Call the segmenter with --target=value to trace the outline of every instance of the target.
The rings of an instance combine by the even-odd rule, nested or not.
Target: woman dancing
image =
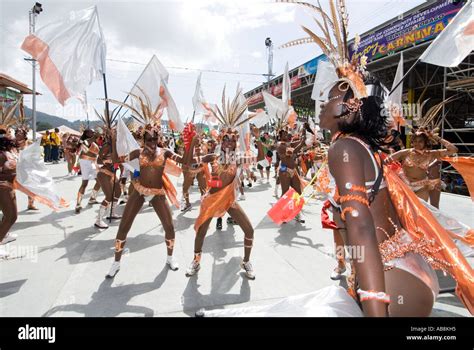
[[[92,180],[96,180],[97,176],[96,161],[100,149],[96,142],[96,140],[99,135],[90,129],[86,129],[81,136],[79,143],[80,150],[79,161],[81,172],[82,182],[78,192],[77,197],[75,212],[79,214],[82,209],[81,202],[89,181]],[[93,204],[97,203],[96,197],[101,185],[96,181],[89,200],[89,204]]]
[[[184,162],[182,166],[183,172],[183,196],[184,202],[181,211],[184,212],[191,210],[191,204],[189,200],[189,190],[196,177],[201,196],[205,194],[207,186],[206,175],[208,173],[207,164],[193,162],[194,158],[194,154],[196,151],[197,159],[199,159],[201,155],[201,147],[198,143],[194,149],[190,147],[193,139],[196,134],[195,124],[187,123],[182,133],[184,144],[184,154],[183,156]]]
[[[138,96],[130,95],[137,100],[137,104],[142,106],[140,112],[130,105],[114,100],[109,101],[125,106],[130,109],[139,123],[145,124],[142,130],[141,138],[143,142],[143,148],[134,150],[129,154],[122,157],[121,161],[128,162],[139,159],[139,172],[133,175],[133,190],[129,195],[115,240],[115,259],[106,277],[113,278],[120,269],[120,262],[128,234],[135,219],[146,199],[154,209],[164,229],[167,252],[166,264],[175,272],[179,267],[173,256],[175,240],[175,234],[171,210],[165,196],[179,209],[179,203],[176,197],[176,190],[165,173],[165,168],[173,168],[174,174],[179,176],[180,172],[173,161],[183,162],[183,158],[166,149],[160,148],[162,136],[160,123],[163,110],[159,105],[155,111]],[[112,136],[112,145],[116,154],[116,137],[113,131]]]
[[[457,147],[435,134],[423,129],[416,130],[413,140],[413,148],[401,150],[391,155],[391,159],[397,161],[401,162],[404,176],[407,183],[414,192],[423,200],[428,201],[431,190],[440,189],[441,183],[440,178],[430,179],[429,174],[430,167],[434,162],[438,161],[443,157],[450,156],[458,152]],[[439,143],[446,148],[434,150],[430,149],[430,145]]]
[[[110,219],[119,219],[122,217],[116,213],[116,210],[121,193],[121,189],[119,180],[116,175],[118,160],[116,153],[113,152],[112,141],[113,125],[115,121],[114,111],[110,114],[106,111],[102,117],[96,110],[96,114],[103,123],[103,130],[105,131],[104,140],[99,152],[97,161],[100,166],[97,175],[97,181],[105,195],[104,199],[101,203],[96,221],[94,225],[98,228],[105,229],[109,227],[107,223],[103,220],[108,213]]]
[[[14,234],[9,234],[9,231],[16,221],[18,215],[16,197],[14,186],[14,182],[16,175],[16,163],[18,159],[18,154],[15,141],[11,136],[12,128],[16,121],[15,113],[20,103],[21,99],[15,104],[7,107],[2,103],[0,106],[0,208],[3,214],[0,227],[0,258],[6,257],[10,254],[3,248],[5,244],[15,240],[17,236]]]
[[[249,121],[253,116],[245,118],[244,114],[247,109],[247,102],[240,102],[240,91],[238,91],[232,102],[226,101],[224,88],[222,99],[222,111],[217,107],[217,112],[212,111],[221,126],[220,145],[220,154],[209,154],[202,158],[202,163],[211,163],[211,179],[209,183],[210,189],[203,198],[201,202],[200,212],[194,226],[196,233],[194,245],[194,257],[185,275],[189,277],[194,275],[200,270],[202,250],[204,240],[212,218],[221,218],[227,212],[231,217],[244,231],[244,257],[241,264],[247,278],[255,280],[255,274],[250,259],[254,236],[254,230],[246,214],[236,201],[237,199],[236,193],[239,189],[241,165],[245,162],[250,160],[235,152],[238,148],[238,127]]]

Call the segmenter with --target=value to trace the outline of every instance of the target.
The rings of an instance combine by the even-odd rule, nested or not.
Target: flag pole
[[[104,89],[105,103],[105,107],[106,119],[109,123],[110,120],[109,115],[109,105],[107,89],[106,75],[104,71],[103,75]],[[116,171],[115,164],[113,164],[114,173],[113,180],[113,193],[111,205],[110,208],[109,221],[110,223],[112,219],[112,215],[114,204],[115,195],[116,175]],[[111,125],[108,126],[111,127]]]
[[[412,70],[414,69],[418,62],[420,62],[420,58],[418,58],[415,62],[410,68],[404,75],[396,85],[396,86],[392,88],[388,95],[389,96],[396,90],[405,79]]]

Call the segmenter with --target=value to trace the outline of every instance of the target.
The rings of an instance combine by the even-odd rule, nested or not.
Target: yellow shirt
[[[52,146],[59,146],[61,143],[59,136],[54,132],[53,131],[50,135],[51,143]]]
[[[50,136],[51,135],[43,135],[42,138],[41,144],[44,146],[49,145],[51,145]]]

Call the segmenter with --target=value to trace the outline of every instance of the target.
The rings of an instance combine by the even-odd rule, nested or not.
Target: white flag
[[[273,119],[279,119],[283,118],[286,114],[288,110],[288,105],[286,104],[281,100],[265,91],[262,91],[262,93],[269,117]]]
[[[83,10],[70,12],[68,17],[49,24],[39,29],[35,33],[26,37],[21,47],[25,51],[38,61],[40,66],[40,73],[42,80],[62,105],[70,98],[82,94],[93,81],[101,80],[105,69],[106,47],[99,21],[97,8],[94,6]]]
[[[399,122],[403,116],[402,104],[403,86],[403,82],[399,83],[402,81],[404,75],[403,68],[403,51],[400,55],[400,59],[392,86],[393,93],[387,98],[388,107],[391,114],[391,118],[395,121]],[[399,84],[396,90],[393,90],[396,85]]]
[[[19,189],[27,193],[33,197],[39,202],[44,204],[56,211],[57,210],[62,207],[67,207],[68,203],[63,198],[59,196],[55,183],[47,167],[46,167],[42,157],[42,149],[40,145],[40,141],[39,139],[20,152],[19,159],[16,166],[16,180],[21,187]]]
[[[429,46],[419,58],[423,62],[445,67],[457,67],[474,49],[474,3],[470,0],[464,6],[456,15],[447,26]]]
[[[166,83],[163,79],[161,82],[162,88],[160,91],[160,96],[162,100],[162,107],[166,108],[168,120],[169,120],[169,125],[170,129],[180,132],[184,130],[184,125],[180,117],[179,112],[173,99],[170,93]]]
[[[161,102],[160,92],[161,80],[168,82],[169,74],[164,66],[154,54],[135,83],[131,91],[132,94],[141,98],[145,101],[149,100],[151,109],[155,110]],[[136,99],[132,99],[132,106],[139,111],[141,109]]]
[[[117,138],[116,142],[117,154],[120,156],[124,156],[128,155],[135,150],[140,149],[139,145],[122,119],[123,118],[118,118],[117,127]],[[128,169],[133,172],[135,170],[139,170],[139,163],[138,159],[134,159],[134,160],[124,163],[124,166]]]
[[[192,101],[194,109],[195,114],[205,114],[205,110],[201,102],[205,102],[202,89],[201,86],[201,79],[202,73],[200,73],[196,82],[195,92]]]

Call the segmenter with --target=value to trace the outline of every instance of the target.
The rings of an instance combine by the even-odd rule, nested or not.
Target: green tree
[[[36,125],[38,131],[42,131],[52,129],[53,127],[50,123],[46,122],[37,122]]]

